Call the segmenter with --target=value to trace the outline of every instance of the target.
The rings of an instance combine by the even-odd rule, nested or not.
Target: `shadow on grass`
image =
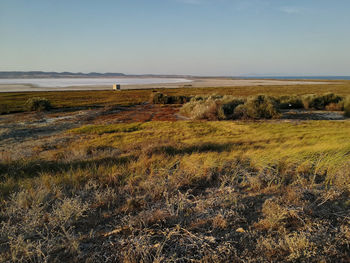
[[[39,160],[27,162],[19,161],[7,163],[0,163],[0,179],[3,180],[7,177],[15,180],[27,178],[33,178],[43,173],[49,173],[66,172],[70,170],[82,169],[86,169],[90,167],[94,167],[114,165],[121,165],[126,164],[135,159],[137,157],[130,155],[132,156],[118,157],[109,157],[105,158],[82,161],[67,162],[61,161],[51,161]]]
[[[235,148],[236,147],[240,147],[244,145],[243,141],[236,143],[222,143],[224,144],[216,143],[206,143],[198,145],[194,145],[182,147],[181,146],[177,147],[176,146],[168,145],[152,148],[152,149],[149,153],[150,155],[155,154],[164,154],[172,156],[177,155],[181,155],[197,153],[214,152],[220,153],[223,152],[228,152]]]
[[[240,212],[243,216],[244,217],[246,222],[244,222],[247,228],[253,224],[253,223],[257,222],[262,215],[262,207],[265,201],[273,196],[273,194],[257,194],[259,195],[251,196],[246,196],[239,201],[244,204],[243,208]]]

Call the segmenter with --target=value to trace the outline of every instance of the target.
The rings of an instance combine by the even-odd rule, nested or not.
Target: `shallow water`
[[[129,85],[159,84],[172,83],[176,83],[191,82],[190,80],[179,78],[59,78],[57,79],[0,79],[0,84],[26,84],[39,87],[59,88],[60,87],[86,86],[110,86],[114,84]]]

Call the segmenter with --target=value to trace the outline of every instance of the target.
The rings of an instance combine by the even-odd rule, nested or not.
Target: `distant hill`
[[[33,71],[0,71],[0,78],[4,79],[5,78],[87,78],[108,77],[118,77],[125,76],[125,74],[121,73],[99,73],[95,72],[87,73],[83,73],[61,72],[53,72]]]
[[[159,75],[154,74],[132,75],[128,75],[121,73],[99,73],[95,72],[87,73],[83,73],[61,72],[55,72],[33,71],[0,71],[0,79],[5,79],[7,78],[12,79],[35,78],[90,78],[113,77],[163,77],[165,78],[192,77],[187,75]]]

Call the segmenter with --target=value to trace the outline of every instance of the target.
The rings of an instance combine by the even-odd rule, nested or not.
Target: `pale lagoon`
[[[113,84],[128,85],[136,85],[157,84],[161,84],[182,83],[191,82],[191,80],[180,78],[53,78],[48,78],[46,79],[0,79],[0,85],[28,85],[36,87],[49,88],[79,87],[80,86],[112,86]]]

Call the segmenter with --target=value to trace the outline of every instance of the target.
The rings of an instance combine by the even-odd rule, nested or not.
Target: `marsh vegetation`
[[[278,262],[349,262],[350,246],[350,139],[350,124],[349,120],[331,121],[314,121],[278,119],[285,109],[305,110],[305,100],[310,107],[349,112],[346,90],[338,96],[322,93],[310,97],[303,94],[278,95],[268,94],[263,96],[227,94],[180,94],[175,90],[165,96],[188,96],[183,105],[141,104],[149,100],[151,93],[141,95],[136,91],[140,105],[124,107],[136,98],[113,104],[115,99],[97,94],[95,99],[105,107],[80,110],[70,119],[73,109],[58,112],[59,108],[73,102],[45,95],[56,109],[49,112],[33,112],[2,115],[0,139],[0,194],[1,198],[0,219],[0,260],[18,262]],[[49,134],[35,133],[39,127],[46,130],[50,125],[62,128]],[[194,120],[181,120],[176,114],[186,114]],[[41,121],[55,118],[55,123]],[[23,132],[13,139],[16,130]],[[23,135],[24,128],[33,132]],[[34,118],[41,118],[34,126]],[[75,106],[81,106],[78,99]]]

